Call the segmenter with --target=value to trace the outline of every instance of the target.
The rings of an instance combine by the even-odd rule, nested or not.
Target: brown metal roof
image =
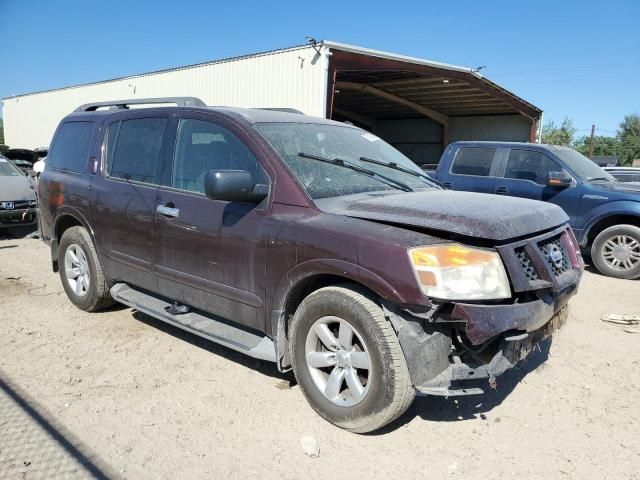
[[[453,68],[446,65],[414,63],[409,59],[384,58],[351,51],[334,50],[330,63],[330,74],[335,75],[335,86],[332,100],[343,109],[374,118],[416,117],[421,115],[416,109],[381,96],[380,92],[392,95],[450,117],[474,115],[521,114],[533,122],[541,117],[542,111],[530,103],[469,69],[458,67]],[[358,86],[374,87],[378,94],[358,90]]]

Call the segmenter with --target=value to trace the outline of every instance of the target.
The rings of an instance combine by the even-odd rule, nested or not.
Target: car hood
[[[618,192],[623,193],[640,193],[640,183],[636,182],[608,182],[606,183],[598,183],[597,186],[605,190]],[[597,184],[590,184],[595,185]]]
[[[14,201],[35,200],[36,198],[32,183],[27,176],[19,175],[21,176],[0,176],[0,201]]]
[[[529,235],[559,226],[569,220],[563,210],[554,204],[519,198],[476,193],[444,190],[425,191],[394,194],[369,194],[320,200],[316,202],[321,210],[331,213],[364,219],[454,233],[460,235],[488,240],[501,241]]]

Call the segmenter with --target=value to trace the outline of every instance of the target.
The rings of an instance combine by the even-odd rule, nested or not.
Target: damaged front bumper
[[[501,339],[499,348],[489,362],[484,364],[474,362],[469,364],[462,361],[459,356],[453,356],[453,362],[444,371],[434,378],[423,383],[415,386],[417,391],[424,394],[444,396],[455,396],[481,394],[485,391],[480,387],[470,388],[466,385],[470,382],[484,379],[488,379],[488,385],[494,389],[496,385],[496,378],[507,370],[513,367],[531,353],[538,343],[549,337],[565,323],[568,316],[568,307],[564,306],[560,311],[555,314],[544,326],[535,331],[518,335],[505,336]]]
[[[489,379],[488,386],[495,386],[495,378],[529,355],[537,344],[563,325],[568,315],[567,301],[577,292],[584,265],[577,249],[577,243],[570,230],[565,226],[540,236],[495,248],[499,251],[509,274],[515,296],[510,303],[487,304],[451,302],[438,304],[434,302],[430,311],[418,313],[386,306],[386,312],[397,333],[414,387],[421,393],[446,396],[480,394],[484,389],[466,387],[470,381]],[[549,249],[560,251],[563,258],[550,259]]]

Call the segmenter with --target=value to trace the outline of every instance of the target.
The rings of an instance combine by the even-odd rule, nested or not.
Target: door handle
[[[452,183],[450,182],[445,182],[444,184],[443,182],[443,187],[446,189],[452,189]]]
[[[495,190],[495,194],[502,195],[508,194],[509,192],[509,191],[508,187],[502,186],[498,186]]]
[[[156,209],[157,212],[167,217],[169,217],[174,218],[179,216],[179,209],[174,207],[174,203],[169,203],[165,205],[158,205]]]

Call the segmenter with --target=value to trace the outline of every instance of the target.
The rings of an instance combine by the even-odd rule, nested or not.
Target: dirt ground
[[[81,459],[87,475],[136,479],[231,478],[297,479],[302,478],[464,478],[468,479],[513,478],[640,479],[640,334],[626,333],[624,327],[600,321],[604,313],[640,313],[640,281],[612,280],[587,270],[578,295],[572,300],[569,321],[548,349],[543,348],[516,370],[499,377],[497,390],[482,397],[452,398],[419,397],[405,415],[383,431],[370,435],[352,435],[325,422],[309,408],[292,376],[279,374],[273,365],[250,359],[121,306],[93,315],[78,310],[67,300],[57,275],[51,272],[47,247],[36,239],[0,239],[0,387],[12,384],[16,408],[35,409],[49,420],[49,439]],[[5,452],[0,468],[10,478],[38,478],[38,466],[47,460],[36,447],[7,453],[21,429],[0,417],[0,459]],[[307,458],[300,445],[301,436],[314,436],[320,448],[320,458]]]

